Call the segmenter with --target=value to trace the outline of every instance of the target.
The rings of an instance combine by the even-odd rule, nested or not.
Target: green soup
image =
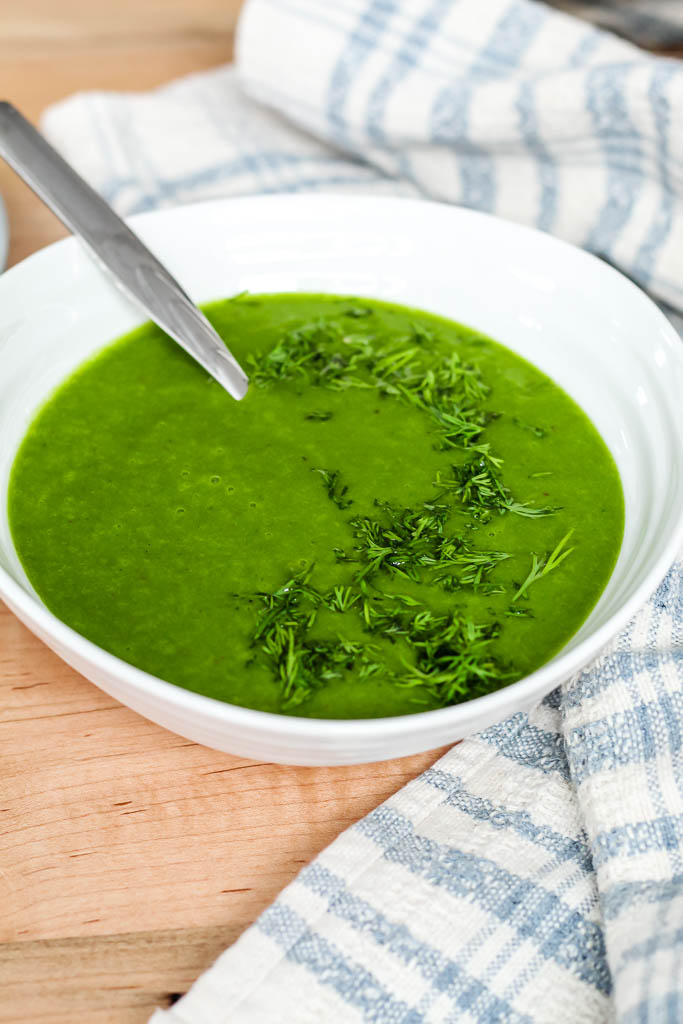
[[[589,419],[559,387],[530,364],[479,333],[436,316],[371,300],[320,295],[243,295],[207,307],[207,314],[252,378],[248,396],[238,404],[158,329],[150,324],[117,341],[75,373],[41,409],[18,452],[10,480],[9,515],[16,550],[36,592],[59,618],[103,649],[174,684],[239,705],[300,716],[341,718],[399,715],[452,704],[498,688],[541,666],[572,636],[594,605],[615,563],[623,533],[623,497],[615,463]]]

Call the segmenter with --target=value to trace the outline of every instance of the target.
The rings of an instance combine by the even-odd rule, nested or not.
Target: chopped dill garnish
[[[322,319],[288,330],[270,351],[264,355],[250,356],[248,361],[253,370],[251,377],[254,384],[263,387],[274,382],[289,380],[308,375],[315,384],[321,383],[326,377],[333,379],[346,369],[346,361],[328,351],[328,343],[338,332],[332,333],[332,326]]]
[[[480,371],[475,365],[463,362],[457,352],[453,351],[430,368],[405,375],[405,379],[395,382],[396,393],[405,400],[428,414],[436,427],[439,440],[439,447],[443,450],[453,447],[468,447],[476,442],[487,424],[496,415],[485,410],[481,404],[488,395],[489,389],[482,379]],[[415,354],[415,349],[407,351]]]
[[[345,497],[349,487],[341,483],[341,475],[338,470],[330,471],[325,469],[313,468],[312,471],[321,474],[328,497],[342,510],[345,510],[353,504],[353,500]]]
[[[400,686],[423,686],[442,706],[490,692],[511,676],[488,651],[488,647],[498,634],[497,624],[480,625],[453,612],[442,616],[427,615],[415,621],[410,643],[415,655],[414,665],[404,662],[406,671],[397,682]]]
[[[357,656],[360,652],[360,645],[339,638],[328,640],[307,638],[308,631],[295,625],[274,625],[264,637],[262,649],[271,660],[281,681],[284,706],[294,707],[306,700],[316,689],[354,667]]]
[[[504,592],[504,588],[499,584],[492,584],[485,582],[485,577],[502,561],[510,557],[507,552],[476,550],[468,547],[463,542],[463,547],[450,561],[450,566],[461,569],[460,574],[448,573],[436,576],[435,580],[447,591],[452,591],[469,585],[473,590],[488,594]]]
[[[279,686],[283,707],[292,708],[306,700],[320,687],[351,672],[360,681],[378,676],[396,685],[416,689],[416,700],[443,706],[493,691],[515,676],[495,655],[494,643],[506,618],[534,618],[531,608],[516,603],[527,596],[530,585],[558,567],[571,552],[568,533],[548,556],[532,556],[532,568],[521,586],[490,578],[511,553],[473,547],[469,537],[496,514],[512,514],[532,520],[560,512],[556,507],[537,507],[516,498],[503,479],[503,462],[486,439],[485,430],[500,414],[489,408],[490,390],[478,366],[452,347],[444,355],[434,330],[412,323],[401,336],[387,339],[373,308],[351,302],[334,318],[321,317],[285,331],[271,350],[250,360],[254,385],[264,388],[288,381],[337,392],[354,388],[374,392],[374,400],[396,400],[423,413],[435,436],[434,448],[444,453],[449,472],[437,472],[432,496],[407,508],[378,498],[369,513],[359,511],[348,519],[349,545],[332,549],[344,580],[320,591],[311,582],[312,569],[301,572],[272,593],[256,595],[262,606],[252,639],[255,656],[266,659]],[[476,622],[460,608],[437,612],[413,594],[384,593],[377,579],[382,576],[439,589],[449,594],[468,591],[483,595],[514,594],[506,610],[487,609],[492,621]],[[315,468],[331,501],[343,512],[353,504],[339,470]],[[352,640],[339,634],[318,635],[326,624],[353,622]],[[333,417],[321,397],[319,407],[305,414],[306,420],[324,422]],[[514,417],[515,424],[542,440],[547,431]],[[387,662],[379,656],[380,642],[395,646],[395,657]],[[462,515],[460,532],[453,532],[451,520]],[[529,479],[553,475],[547,471],[529,474]]]
[[[259,593],[264,606],[251,644],[260,648],[272,666],[275,677],[279,681],[284,707],[294,707],[306,700],[316,689],[354,667],[359,656],[363,655],[363,645],[338,637],[328,638],[315,638],[311,634],[322,598],[318,591],[309,585],[310,569],[290,579],[273,593]]]
[[[275,382],[307,377],[312,385],[338,391],[350,388],[374,389],[384,396],[394,396],[426,412],[436,427],[442,449],[456,446],[467,447],[476,441],[494,414],[480,406],[490,391],[476,365],[463,361],[457,350],[427,363],[421,350],[435,341],[434,335],[425,328],[413,324],[410,336],[390,342],[378,342],[373,333],[348,333],[341,324],[333,320],[321,318],[286,332],[268,353],[249,358],[253,383],[263,388]]]
[[[477,624],[453,611],[438,615],[409,595],[370,595],[364,583],[357,587],[335,587],[331,593],[323,595],[310,585],[311,569],[292,578],[271,594],[259,594],[263,607],[251,644],[266,657],[280,688],[284,708],[294,708],[309,698],[320,687],[350,671],[356,671],[361,680],[382,672],[383,664],[377,660],[378,644],[345,639],[338,634],[331,637],[317,637],[313,631],[321,604],[341,613],[356,610],[367,633],[404,646],[399,670],[385,670],[385,676],[394,684],[405,687],[422,687],[426,695],[441,706],[491,691],[508,679],[511,674],[488,652],[488,646],[498,635],[497,624]]]
[[[564,547],[572,535],[573,529],[562,538],[551,553],[539,559],[537,555],[532,554],[532,567],[526,579],[520,586],[512,599],[513,603],[526,594],[527,590],[533,583],[542,578],[555,569],[576,549]]]
[[[359,679],[363,680],[366,679],[380,671],[382,666],[379,662],[371,661],[369,657],[362,657],[360,663],[359,671],[358,673]]]
[[[323,597],[324,604],[331,610],[339,612],[345,612],[355,604],[362,596],[360,592],[354,592],[350,586],[343,586],[337,585]]]
[[[333,411],[323,411],[313,410],[305,415],[304,419],[312,421],[326,422],[333,418]]]
[[[398,508],[387,502],[375,501],[378,517],[357,516],[349,521],[357,543],[345,560],[360,562],[360,567],[353,578],[358,583],[372,574],[382,572],[399,575],[418,582],[423,580],[426,572],[431,572],[427,579],[449,591],[468,586],[477,589],[496,566],[509,556],[506,552],[474,550],[461,536],[447,534],[444,529],[450,510],[446,505],[425,501],[417,508]]]
[[[451,466],[452,476],[445,479],[438,473],[433,485],[441,490],[454,492],[471,515],[477,519],[487,521],[495,510],[501,514],[510,513],[529,518],[536,518],[555,514],[560,509],[555,507],[536,508],[528,504],[517,501],[503,482],[500,472],[503,460],[491,454],[489,445],[481,445],[474,456],[463,464]]]
[[[387,571],[415,580],[420,580],[419,568],[439,562],[445,542],[443,530],[448,511],[446,506],[423,506],[417,509],[397,509],[389,503],[374,501],[380,511],[381,519],[368,516],[357,516],[349,521],[357,543],[354,548],[355,559],[363,564],[354,577],[359,582],[371,573]]]
[[[267,634],[273,625],[285,622],[291,624],[295,621],[300,624],[304,613],[303,602],[308,601],[311,606],[305,613],[307,625],[312,625],[315,620],[317,607],[320,603],[320,596],[315,588],[308,587],[311,571],[310,567],[286,581],[282,586],[272,593],[257,592],[256,596],[260,598],[266,606],[253,639],[257,641]]]

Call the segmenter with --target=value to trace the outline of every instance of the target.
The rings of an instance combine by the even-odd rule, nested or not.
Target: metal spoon
[[[119,287],[144,310],[149,317],[182,347],[237,400],[242,399],[247,392],[248,378],[206,318],[165,268],[103,199],[76,172],[9,102],[0,102],[0,155],[74,234],[80,237],[99,266],[108,272]]]

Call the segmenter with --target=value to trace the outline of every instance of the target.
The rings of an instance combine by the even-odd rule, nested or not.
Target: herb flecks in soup
[[[369,300],[312,295],[243,296],[208,306],[208,315],[252,377],[246,400],[238,404],[152,324],[116,342],[73,375],[42,408],[20,448],[10,480],[10,521],[17,551],[34,588],[57,616],[104,649],[177,685],[241,705],[295,715],[348,718],[404,714],[456,703],[501,687],[542,665],[571,637],[593,606],[612,570],[623,534],[623,499],[615,464],[593,425],[566,394],[533,366],[477,332],[422,312]]]

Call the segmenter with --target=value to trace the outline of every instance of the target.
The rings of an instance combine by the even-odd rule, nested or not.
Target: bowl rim
[[[594,659],[625,625],[659,585],[683,546],[683,501],[677,509],[676,522],[658,557],[629,598],[599,627],[569,651],[557,655],[530,674],[494,692],[447,707],[379,718],[345,719],[312,718],[248,708],[191,691],[145,671],[113,655],[72,629],[29,593],[0,565],[0,597],[61,647],[156,702],[160,701],[178,713],[198,714],[218,725],[222,723],[292,740],[347,741],[352,736],[360,740],[399,737],[407,733],[436,732],[452,719],[465,734],[471,721],[499,720],[507,714],[530,706],[549,692],[548,682],[569,678]],[[237,204],[298,205],[335,202],[350,205],[374,204],[438,208],[443,216],[455,214],[476,220],[494,221],[506,230],[533,237],[536,242],[568,250],[604,275],[613,275],[644,299],[668,340],[678,361],[683,367],[683,345],[678,334],[651,297],[620,271],[592,254],[564,240],[531,227],[475,210],[422,198],[321,192],[294,194],[285,193],[215,198],[166,209],[148,211],[125,218],[133,229],[152,220],[188,216],[199,209]],[[10,281],[78,241],[70,236],[36,251],[5,272],[1,279]]]

